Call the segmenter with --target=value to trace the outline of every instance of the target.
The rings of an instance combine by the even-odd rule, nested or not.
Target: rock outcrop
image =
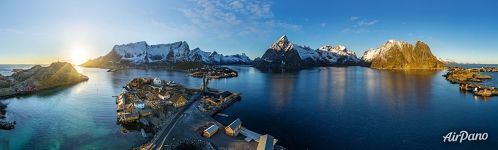
[[[251,59],[243,53],[234,55],[226,55],[218,54],[216,51],[212,52],[206,52],[197,48],[190,50],[188,43],[184,41],[182,42],[178,42],[167,44],[149,45],[145,42],[139,42],[120,45],[115,45],[111,51],[107,55],[96,58],[81,65],[87,67],[110,68],[117,66],[123,66],[130,67],[147,65],[156,66],[161,66],[174,65],[184,63],[196,63],[212,65],[223,65],[246,64],[251,64]]]
[[[302,46],[291,43],[287,38],[288,37],[284,35],[277,40],[261,57],[256,58],[253,62],[253,66],[260,68],[273,68],[296,69],[307,67],[332,66],[342,66],[359,65],[361,64],[361,60],[357,58],[355,53],[349,50],[345,47],[340,45],[335,47],[333,46],[324,46],[318,49],[312,49],[306,46]]]
[[[362,59],[366,64],[368,66],[379,69],[444,69],[445,64],[432,54],[431,50],[427,44],[423,42],[419,41],[414,45],[401,41],[389,40],[384,44],[380,47],[375,49],[371,49],[365,52]]]
[[[88,80],[88,77],[81,74],[69,63],[63,62],[57,62],[53,63],[47,67],[43,67],[39,65],[34,66],[30,69],[22,70],[16,72],[10,76],[4,77],[0,77],[0,97],[9,96],[20,94],[36,92],[37,91],[56,87],[66,85],[68,85]]]

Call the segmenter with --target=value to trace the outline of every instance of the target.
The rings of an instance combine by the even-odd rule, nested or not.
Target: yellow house
[[[230,136],[236,136],[240,133],[241,127],[241,123],[242,123],[240,119],[238,117],[237,119],[227,126],[225,128],[225,133]]]
[[[212,125],[206,129],[204,130],[202,135],[207,138],[209,138],[216,133],[219,129],[219,127],[215,124]]]
[[[178,96],[176,96],[171,100],[174,106],[178,108],[179,107],[180,107],[184,106],[187,102],[186,98],[182,95]]]

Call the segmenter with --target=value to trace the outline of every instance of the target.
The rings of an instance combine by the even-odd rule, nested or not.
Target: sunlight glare
[[[73,50],[71,56],[71,62],[76,65],[78,65],[82,64],[88,60],[88,57],[84,49],[82,48],[76,48],[74,49]]]

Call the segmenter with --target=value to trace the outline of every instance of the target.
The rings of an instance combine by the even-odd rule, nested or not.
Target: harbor
[[[269,135],[256,133],[243,126],[242,120],[238,119],[232,120],[230,124],[223,124],[212,118],[241,99],[241,93],[226,91],[207,87],[211,78],[205,76],[199,89],[190,89],[174,82],[157,78],[136,78],[131,80],[128,84],[123,87],[123,92],[116,97],[117,121],[122,127],[123,135],[131,131],[139,132],[149,141],[136,149],[182,149],[182,147],[211,147],[208,149],[257,149],[259,143],[263,143],[260,137],[265,137],[265,139],[270,139],[271,145],[264,144],[265,149],[271,148],[284,149],[283,147],[276,145],[276,139]],[[219,114],[222,116],[231,117],[225,114]]]

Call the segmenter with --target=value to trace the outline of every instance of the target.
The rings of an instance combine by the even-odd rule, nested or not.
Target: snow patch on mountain
[[[149,45],[144,41],[140,42],[126,44],[114,46],[112,51],[108,55],[116,54],[119,60],[113,60],[111,61],[127,62],[138,65],[140,64],[153,63],[165,63],[188,62],[200,62],[206,64],[216,64],[214,65],[223,64],[251,64],[251,59],[244,54],[228,55],[218,54],[216,51],[212,52],[206,52],[198,48],[191,50],[189,49],[189,45],[184,41],[167,44]]]
[[[402,41],[392,40],[388,40],[388,41],[381,46],[382,47],[374,48],[370,48],[369,50],[365,51],[362,57],[362,60],[368,63],[369,62],[370,62],[374,59],[381,56],[385,53],[391,50],[395,47],[401,48],[404,46],[408,46],[409,44],[409,43]]]

